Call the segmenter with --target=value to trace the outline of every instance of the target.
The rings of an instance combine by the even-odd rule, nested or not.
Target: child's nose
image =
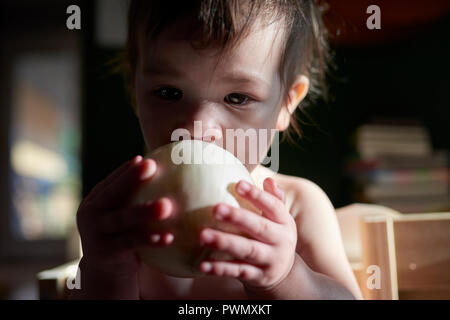
[[[218,141],[222,139],[222,129],[220,125],[217,120],[212,117],[197,117],[190,120],[185,123],[182,127],[188,131],[190,135],[190,139],[194,139],[212,142],[214,141]]]

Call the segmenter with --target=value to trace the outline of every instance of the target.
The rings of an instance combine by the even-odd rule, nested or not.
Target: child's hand
[[[297,233],[295,221],[284,205],[285,198],[284,193],[270,177],[264,181],[264,191],[243,181],[239,182],[236,187],[238,193],[257,207],[262,210],[262,216],[257,215],[242,208],[237,208],[224,204],[219,204],[214,207],[214,213],[216,218],[232,224],[252,238],[249,238],[213,229],[205,229],[201,232],[200,240],[204,245],[227,253],[236,258],[236,261],[205,261],[201,263],[200,269],[207,274],[219,276],[237,278],[248,288],[261,289],[270,289],[282,281],[290,272],[294,262],[296,253]]]
[[[155,161],[137,156],[117,169],[104,180],[97,185],[81,204],[77,214],[77,222],[82,242],[84,264],[102,273],[112,275],[129,275],[137,272],[139,265],[139,260],[135,252],[136,248],[149,245],[169,245],[173,239],[173,235],[167,233],[155,236],[148,233],[144,227],[151,221],[165,220],[171,216],[173,207],[168,199],[163,198],[151,203],[129,206],[130,199],[141,182],[151,178],[157,170]]]

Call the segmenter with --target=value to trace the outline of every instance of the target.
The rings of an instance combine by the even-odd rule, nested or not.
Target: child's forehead
[[[142,54],[144,65],[174,64],[182,64],[197,61],[218,60],[217,69],[227,69],[232,65],[239,69],[243,69],[259,71],[263,68],[277,69],[281,54],[284,31],[283,25],[276,22],[269,24],[265,23],[264,20],[257,20],[251,27],[248,34],[244,37],[234,46],[230,49],[223,52],[217,47],[210,46],[204,49],[200,49],[192,47],[192,38],[180,35],[180,30],[184,30],[184,34],[194,29],[190,20],[185,20],[173,24],[164,29],[157,38],[145,42]]]

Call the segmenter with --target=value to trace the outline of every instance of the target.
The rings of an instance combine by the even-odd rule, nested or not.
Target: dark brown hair
[[[125,51],[120,59],[119,70],[124,74],[127,87],[130,92],[139,57],[140,47],[144,39],[154,39],[170,24],[186,17],[193,18],[195,30],[189,30],[189,34],[181,34],[180,38],[190,41],[193,48],[201,49],[211,47],[219,48],[219,54],[224,54],[238,44],[249,32],[255,20],[259,18],[280,20],[284,25],[284,40],[282,46],[281,61],[279,69],[283,96],[289,99],[288,90],[299,74],[303,74],[310,78],[310,89],[308,95],[309,103],[320,95],[326,95],[326,86],[325,79],[328,56],[328,49],[325,29],[322,22],[320,8],[314,0],[187,0],[183,1],[171,0],[131,0],[128,15],[128,36]],[[291,117],[289,129],[283,133],[283,137],[293,141],[293,133],[302,136],[295,112]],[[131,94],[132,103],[135,108],[135,95]]]

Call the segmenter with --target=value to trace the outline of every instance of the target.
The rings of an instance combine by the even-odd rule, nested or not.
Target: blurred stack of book
[[[374,203],[386,206],[404,213],[423,212],[450,211],[448,153],[443,150],[433,151],[429,134],[424,127],[416,125],[370,125],[362,125],[358,130],[356,136],[356,141],[357,158],[349,162],[348,171],[354,184],[353,201]]]

